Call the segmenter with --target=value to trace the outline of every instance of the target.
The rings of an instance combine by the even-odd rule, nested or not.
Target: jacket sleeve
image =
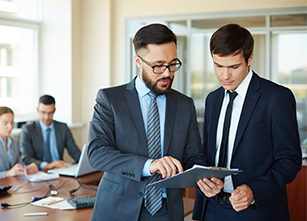
[[[104,90],[99,90],[97,96],[92,119],[89,130],[89,141],[88,154],[89,162],[91,166],[100,170],[135,180],[140,182],[142,169],[147,159],[148,158],[131,152],[130,149],[137,149],[134,145],[138,142],[132,143],[123,143],[124,137],[130,136],[129,139],[140,139],[137,137],[130,137],[134,136],[130,131],[134,125],[125,125],[126,128],[119,129],[119,127],[115,128],[115,121],[119,122],[124,118],[129,117],[128,114],[123,116],[122,111],[128,111],[126,110],[118,110],[118,106],[114,107],[112,104],[113,100],[109,98],[108,92]],[[121,98],[117,97],[117,103],[121,103]],[[116,111],[120,111],[120,114],[116,115]],[[122,105],[121,109],[125,109]],[[118,134],[114,133],[118,130]],[[109,92],[110,93],[115,92],[113,91]],[[120,149],[119,146],[121,142]]]
[[[301,158],[301,152],[296,115],[296,103],[292,92],[288,89],[280,87],[280,91],[275,96],[273,100],[272,98],[273,105],[271,113],[269,113],[272,119],[271,129],[272,133],[271,138],[272,147],[272,152],[274,160],[269,168],[264,175],[256,179],[246,183],[251,189],[253,193],[255,201],[255,206],[259,206],[272,198],[282,190],[285,188],[286,184],[292,182],[298,172],[301,168],[302,161]]]

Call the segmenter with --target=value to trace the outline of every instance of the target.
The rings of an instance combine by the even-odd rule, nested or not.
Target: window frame
[[[271,27],[271,17],[281,15],[297,15],[302,14],[307,16],[307,7],[296,7],[292,8],[265,9],[257,10],[234,11],[191,14],[179,15],[157,16],[130,18],[126,18],[125,23],[125,80],[129,81],[134,77],[138,70],[134,62],[133,57],[134,53],[132,41],[134,34],[140,26],[156,22],[164,24],[169,27],[172,22],[176,23],[176,21],[182,24],[186,21],[186,29],[180,30],[173,30],[177,36],[184,36],[186,39],[187,50],[185,52],[185,58],[179,57],[183,62],[182,69],[186,70],[184,76],[177,76],[180,80],[179,85],[185,85],[178,89],[183,89],[183,93],[192,97],[191,88],[191,80],[192,76],[191,65],[191,54],[193,53],[191,50],[191,35],[194,33],[203,33],[207,34],[210,32],[214,32],[217,28],[200,29],[198,30],[192,29],[192,21],[197,20],[225,19],[251,17],[265,17],[265,26],[257,27],[246,27],[253,35],[260,34],[265,35],[265,60],[263,76],[268,79],[277,82],[278,78],[278,72],[274,66],[276,61],[274,55],[272,37],[276,32],[292,33],[303,32],[307,32],[307,24],[295,26],[281,26]],[[202,117],[198,117],[200,133],[202,134],[202,123],[203,119]],[[196,108],[196,111],[200,111],[205,108]],[[305,114],[307,114],[307,110],[305,110]],[[204,98],[207,96],[207,93]]]
[[[41,22],[34,20],[25,19],[17,17],[15,17],[9,14],[7,16],[3,13],[0,13],[0,25],[3,26],[7,26],[20,28],[29,29],[33,31],[34,35],[34,40],[33,45],[34,43],[33,53],[34,55],[33,60],[34,60],[33,64],[34,70],[33,74],[34,78],[33,86],[35,87],[34,90],[33,96],[35,101],[38,100],[38,93],[40,89],[39,86],[40,79],[39,78],[39,49]],[[35,106],[32,113],[22,113],[20,114],[15,112],[15,122],[26,121],[30,119],[35,119],[37,118],[35,110]]]

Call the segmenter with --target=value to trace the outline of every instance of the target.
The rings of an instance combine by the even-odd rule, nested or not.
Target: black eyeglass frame
[[[153,73],[156,74],[161,74],[165,72],[167,68],[170,72],[175,72],[179,70],[181,68],[182,64],[182,63],[178,58],[174,59],[178,62],[179,62],[180,66],[173,71],[170,68],[171,66],[178,65],[178,63],[176,63],[168,65],[152,65],[147,61],[139,55],[137,55],[143,62],[153,69]],[[164,72],[156,72],[154,71],[155,67],[164,67],[166,68],[162,71]]]

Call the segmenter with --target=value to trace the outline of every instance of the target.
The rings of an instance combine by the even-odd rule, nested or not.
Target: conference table
[[[99,171],[76,178],[62,176],[58,179],[50,180],[49,181],[31,182],[18,177],[9,177],[0,179],[0,185],[11,185],[10,194],[0,195],[0,203],[6,203],[13,206],[6,208],[1,207],[0,214],[0,220],[5,220],[10,221],[17,220],[15,221],[26,220],[32,221],[39,220],[56,220],[67,221],[90,220],[92,213],[92,208],[65,210],[52,209],[38,206],[33,206],[29,204],[21,205],[15,205],[32,201],[32,197],[44,197],[49,190],[50,183],[52,184],[52,188],[58,188],[56,197],[68,198],[81,196],[96,195],[96,191],[90,190],[93,188],[97,189],[98,185],[90,185],[93,184],[97,184],[100,180],[103,174],[104,173]],[[47,212],[48,216],[24,216],[25,213],[38,213],[40,212]],[[91,189],[86,189],[82,187],[72,194],[69,193],[70,190],[78,189],[79,185],[78,179],[84,184],[88,184],[85,186]],[[63,188],[59,188],[62,184]]]
[[[98,184],[104,172],[99,171],[76,178],[65,176],[61,176],[57,179],[47,181],[33,182],[32,183],[19,177],[9,177],[0,179],[0,186],[7,185],[13,186],[8,192],[11,194],[0,195],[0,203],[6,203],[11,205],[10,207],[6,208],[1,207],[0,212],[0,221],[19,221],[27,220],[31,221],[42,220],[47,221],[51,220],[72,221],[83,221],[92,219],[91,218],[93,208],[66,210],[51,209],[46,207],[35,206],[31,205],[32,197],[41,197],[45,196],[47,192],[51,193],[49,188],[52,183],[52,189],[58,188],[56,197],[60,197],[67,198],[83,196],[96,195],[96,191],[90,190],[82,187],[72,194],[68,192],[79,187],[79,180],[89,188],[98,188]],[[184,212],[185,216],[191,213],[193,209],[194,199],[184,198]],[[48,215],[40,216],[24,216],[25,213],[38,213],[47,211]],[[15,204],[28,203],[23,205],[17,205]],[[59,188],[62,184],[63,188]]]

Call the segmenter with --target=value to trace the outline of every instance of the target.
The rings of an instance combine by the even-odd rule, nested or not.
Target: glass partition
[[[291,89],[295,96],[297,105],[297,118],[298,122],[301,141],[305,140],[307,137],[307,112],[306,114],[307,106],[307,39],[307,31],[302,33],[277,33],[273,34],[272,38],[274,42],[273,47],[274,54],[276,54],[276,61],[274,64],[273,70],[277,76],[277,82]]]

